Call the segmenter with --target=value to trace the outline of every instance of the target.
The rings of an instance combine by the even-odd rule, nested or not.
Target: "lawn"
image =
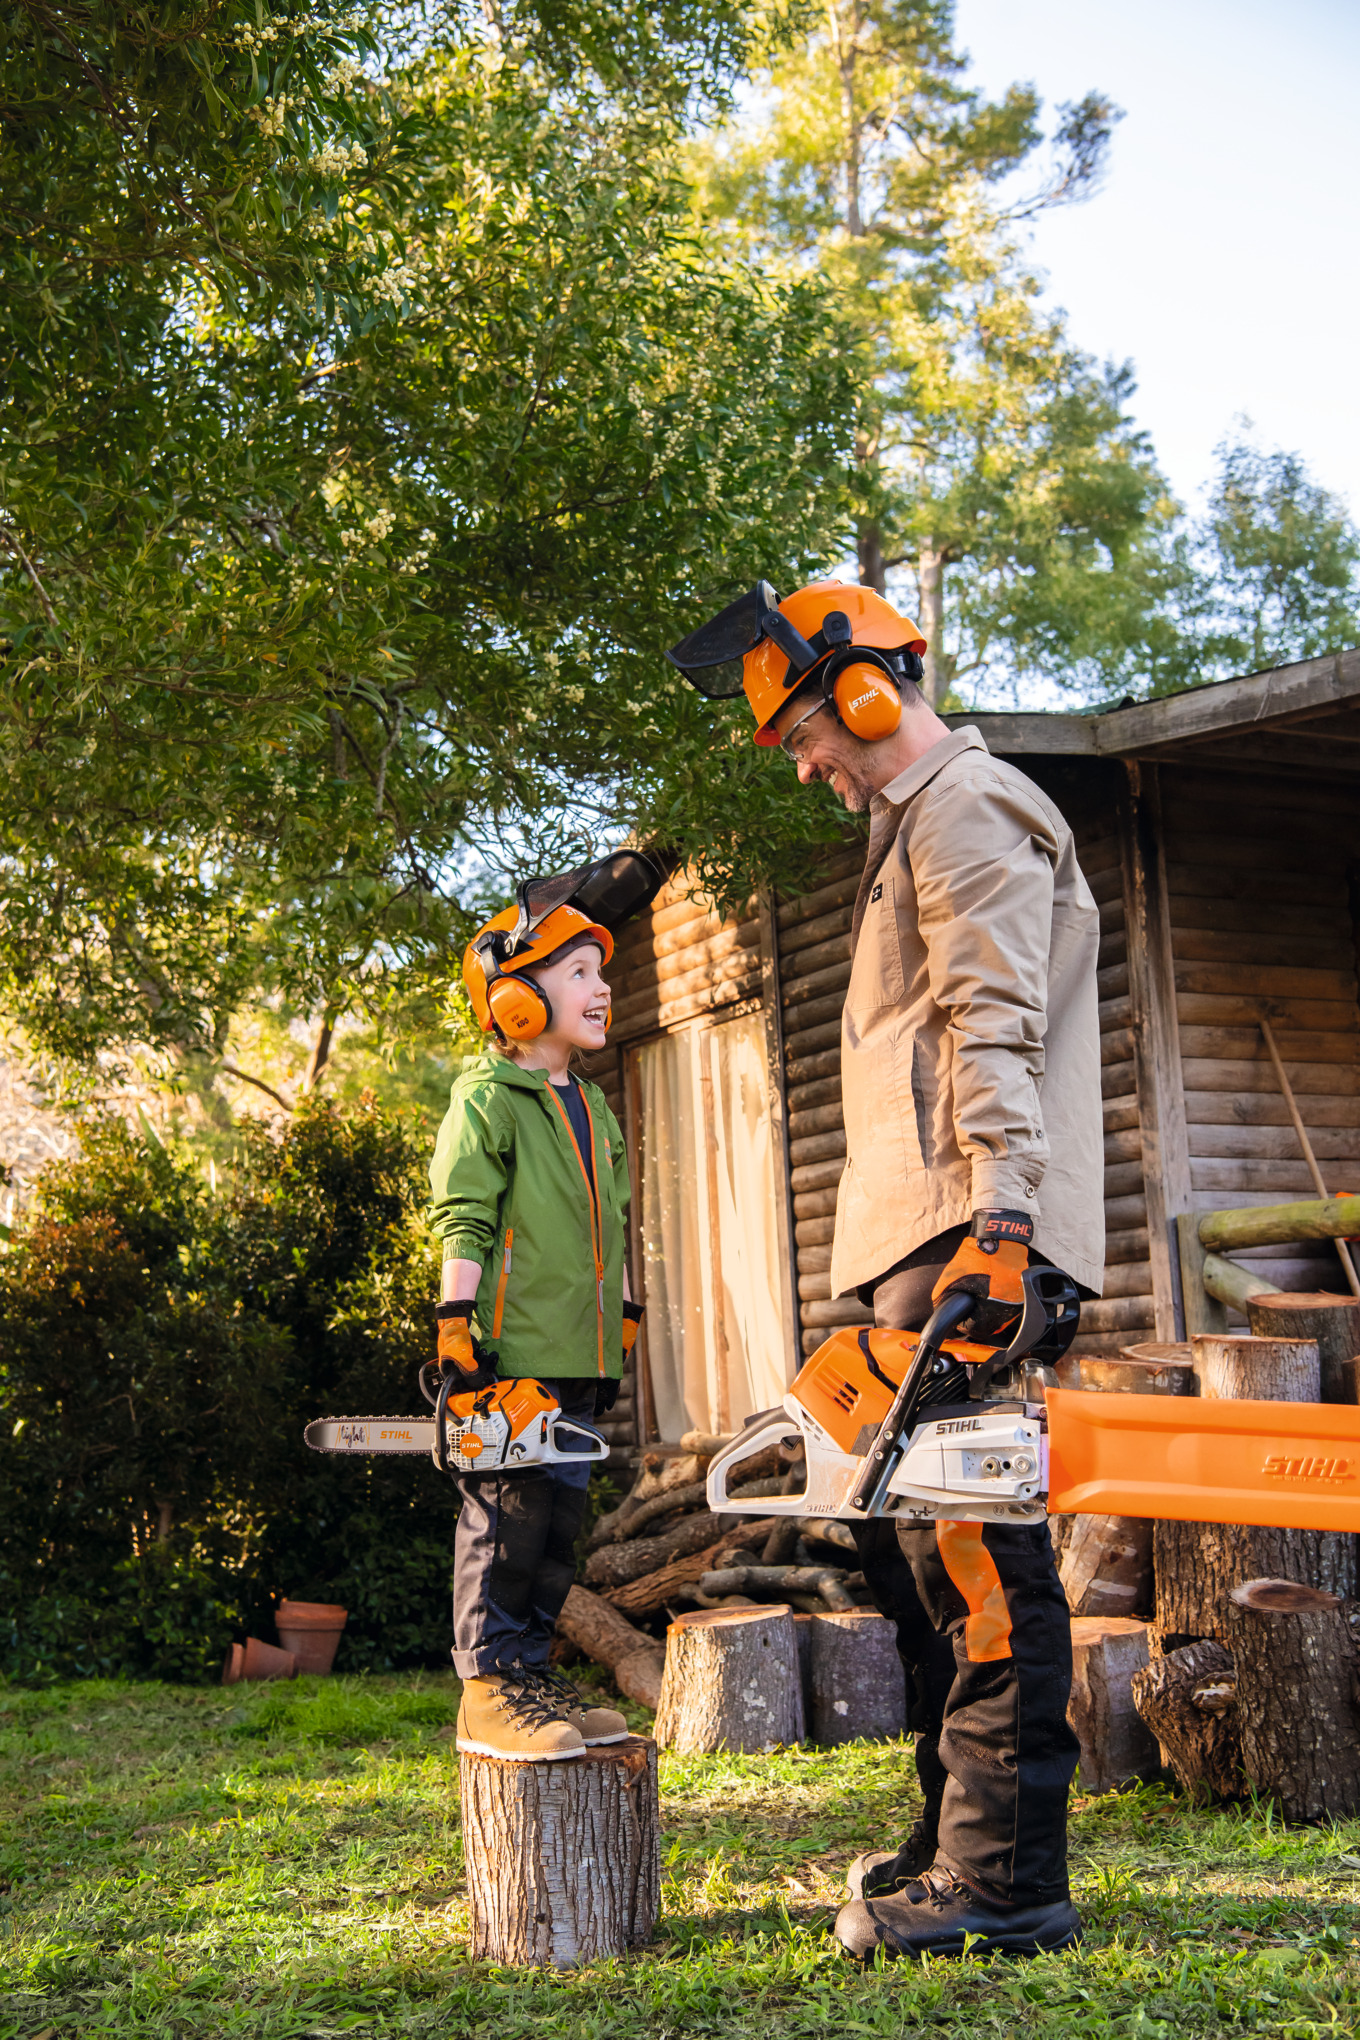
[[[901,1832],[916,1803],[909,1755],[898,1746],[661,1761],[665,1842],[663,1916],[654,1952],[560,1977],[502,1971],[468,1962],[452,1734],[458,1689],[450,1675],[338,1679],[228,1690],[103,1683],[0,1692],[0,2040],[115,2035],[330,2040],[341,2035],[485,2035],[487,2040],[675,2040],[694,2033],[791,2040],[807,2035],[1044,2035],[1351,2034],[1360,2026],[1360,1824],[1285,1832],[1259,1812],[1205,1814],[1157,1787],[1073,1804],[1073,1882],[1088,1928],[1080,1952],[1024,1964],[974,1962],[855,1971],[826,1938],[850,1856]]]

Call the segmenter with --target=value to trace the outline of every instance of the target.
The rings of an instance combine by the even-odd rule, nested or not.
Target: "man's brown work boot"
[[[517,1666],[508,1671],[474,1677],[464,1683],[455,1739],[460,1752],[522,1762],[540,1762],[579,1757],[586,1746],[579,1729],[546,1699],[523,1669]]]
[[[533,1682],[546,1701],[555,1708],[559,1716],[570,1723],[578,1730],[587,1746],[594,1746],[622,1741],[630,1735],[625,1717],[615,1709],[588,1703],[570,1681],[554,1667],[532,1667],[525,1670],[525,1677]]]

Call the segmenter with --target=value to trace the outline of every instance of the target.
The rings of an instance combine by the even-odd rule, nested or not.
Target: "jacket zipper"
[[[493,1340],[500,1338],[506,1289],[511,1266],[513,1234],[513,1228],[507,1228],[504,1244],[503,1262],[495,1297],[492,1336]]]
[[[597,1317],[597,1373],[602,1378],[605,1373],[603,1330],[604,1313],[603,1290],[602,1231],[598,1195],[593,1186],[568,1115],[550,1080],[545,1079],[545,1085],[563,1122],[586,1187],[591,1221],[592,1245],[595,1260]],[[593,1117],[583,1088],[581,1094],[587,1117],[593,1162],[595,1158]]]

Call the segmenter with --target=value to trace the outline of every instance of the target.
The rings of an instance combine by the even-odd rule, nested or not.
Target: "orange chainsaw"
[[[710,1463],[706,1498],[714,1513],[829,1517],[845,1520],[1040,1522],[1047,1513],[1075,1512],[1349,1531],[1360,1531],[1360,1407],[1089,1393],[1059,1389],[1047,1362],[1065,1350],[1075,1331],[1076,1291],[1056,1270],[1038,1269],[1024,1274],[1027,1306],[1005,1351],[952,1337],[976,1306],[971,1295],[947,1294],[921,1332],[846,1327],[835,1331],[802,1366],[779,1409],[758,1413]],[[731,1494],[730,1482],[743,1464],[778,1443],[805,1447],[806,1486],[799,1495]]]
[[[546,1465],[601,1461],[608,1457],[609,1443],[595,1427],[565,1415],[555,1396],[538,1380],[527,1377],[503,1379],[480,1391],[455,1393],[456,1376],[451,1372],[443,1378],[431,1418],[386,1417],[318,1419],[306,1426],[303,1439],[312,1449],[332,1453],[372,1455],[429,1455],[443,1474],[510,1472]]]

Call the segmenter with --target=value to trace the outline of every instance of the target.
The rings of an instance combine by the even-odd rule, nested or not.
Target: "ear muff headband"
[[[487,1004],[497,1030],[506,1040],[529,1041],[542,1034],[552,1023],[552,1009],[547,997],[533,980],[514,974],[502,974],[497,964],[496,974],[487,984]]]

